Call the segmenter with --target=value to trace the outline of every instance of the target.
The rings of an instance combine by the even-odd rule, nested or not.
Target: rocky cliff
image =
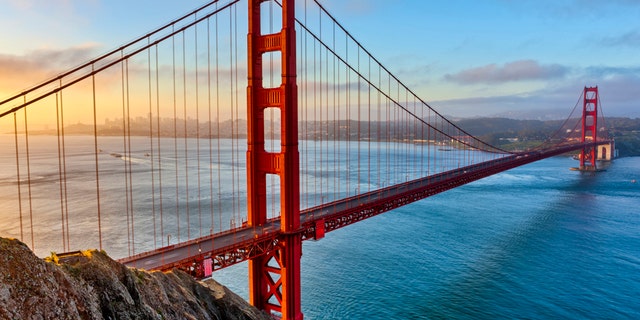
[[[218,319],[271,319],[268,315],[254,308],[241,298],[213,280],[198,282],[188,275],[178,270],[166,273],[130,269],[114,261],[103,252],[94,250],[81,252],[61,259],[54,255],[43,260],[34,255],[27,246],[15,239],[0,238],[0,319]]]

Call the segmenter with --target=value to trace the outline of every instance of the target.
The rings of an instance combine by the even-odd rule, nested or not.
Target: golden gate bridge
[[[38,253],[63,252],[93,247],[105,250],[128,266],[154,270],[182,269],[199,278],[209,277],[213,271],[248,260],[249,298],[253,305],[283,319],[301,319],[300,262],[303,240],[320,239],[334,230],[491,175],[549,157],[579,151],[579,170],[596,171],[596,161],[614,151],[600,123],[598,87],[585,87],[564,124],[538,147],[513,153],[481,141],[440,114],[389,71],[315,0],[297,9],[294,1],[248,0],[248,10],[237,1],[213,1],[114,50],[0,102],[0,122],[6,133],[0,141],[5,151],[1,181],[3,223],[0,234],[21,239]]]

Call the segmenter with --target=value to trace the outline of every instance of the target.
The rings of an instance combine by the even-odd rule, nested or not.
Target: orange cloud
[[[4,54],[0,54],[0,97],[6,97],[11,94],[15,93],[35,85],[53,77],[60,73],[85,61],[88,61],[97,51],[100,45],[93,43],[84,44],[84,45],[63,49],[40,49],[33,51],[21,56],[17,55]]]

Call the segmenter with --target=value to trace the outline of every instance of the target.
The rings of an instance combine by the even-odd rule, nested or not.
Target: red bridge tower
[[[300,206],[298,130],[296,67],[295,0],[282,0],[282,29],[278,33],[262,35],[261,30],[261,4],[265,0],[249,0],[248,57],[248,83],[247,94],[248,128],[247,172],[248,186],[248,226],[261,227],[267,220],[267,195],[266,178],[267,174],[279,175],[280,181],[280,200],[281,226],[275,249],[264,255],[249,260],[249,295],[250,303],[258,308],[283,319],[302,320],[301,304],[300,265],[302,242],[300,226]],[[266,152],[265,147],[265,112],[266,108],[277,108],[281,117],[281,150],[277,152]],[[272,88],[263,88],[263,54],[268,52],[281,52],[281,86]]]
[[[598,87],[584,87],[583,104],[582,127],[582,142],[596,142],[597,138],[598,96]],[[585,148],[581,151],[580,158],[580,165],[579,169],[589,171],[596,170],[597,146],[593,145]]]

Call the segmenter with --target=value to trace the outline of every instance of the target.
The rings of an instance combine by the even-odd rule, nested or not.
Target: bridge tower
[[[581,140],[583,143],[588,142],[596,142],[597,138],[598,96],[598,87],[584,87],[583,102],[582,127],[582,136]],[[585,148],[581,151],[580,158],[580,165],[579,169],[589,171],[596,170],[597,146],[593,145]]]
[[[298,129],[296,69],[296,45],[294,0],[282,0],[282,28],[280,32],[272,34],[261,34],[261,4],[266,0],[249,0],[248,39],[248,83],[247,94],[248,128],[247,174],[248,186],[248,225],[258,228],[267,221],[267,193],[266,180],[267,174],[278,175],[280,180],[280,235],[277,239],[275,249],[264,255],[249,260],[249,302],[258,308],[283,319],[302,319],[301,304],[300,264],[302,245],[300,229],[300,206]],[[266,108],[276,108],[280,112],[281,126],[281,143],[279,152],[266,152],[265,147],[265,112]],[[281,85],[273,88],[263,88],[263,54],[269,52],[281,52]]]

